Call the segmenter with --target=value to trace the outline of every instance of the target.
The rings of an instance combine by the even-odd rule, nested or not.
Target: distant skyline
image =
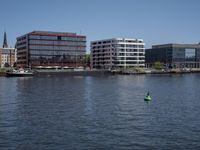
[[[3,41],[3,34],[5,30],[7,34],[8,45],[14,47],[17,37],[35,30],[43,31],[73,32],[87,36],[87,50],[89,53],[90,47],[90,41],[111,38],[115,37],[138,38],[143,39],[146,44],[145,48],[150,48],[151,46],[156,44],[177,43],[200,43],[200,21],[199,17],[200,11],[199,7],[200,5],[200,0],[33,0],[35,1],[27,0],[1,0],[0,19],[1,20],[0,27],[0,47],[2,47]]]

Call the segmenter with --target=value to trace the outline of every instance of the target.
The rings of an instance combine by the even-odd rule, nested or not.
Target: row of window
[[[138,64],[144,64],[144,62],[129,62],[117,61],[113,61],[112,64],[115,65],[121,65],[119,64],[125,65]],[[97,63],[93,63],[94,68],[95,67],[100,66],[107,64],[110,64],[112,62],[95,62]]]
[[[112,44],[114,45],[104,45],[96,46],[92,46],[92,49],[96,49],[109,48],[111,47],[116,48],[121,47],[126,48],[124,47],[129,48],[144,48],[144,45],[137,45],[125,44],[127,45],[123,44],[115,44],[117,45]]]
[[[70,37],[61,37],[61,40],[65,40],[76,41],[81,41],[85,42],[86,40],[86,38],[82,38]]]
[[[59,56],[64,55],[78,55],[76,56],[81,55],[85,55],[85,52],[78,52],[64,51],[35,51],[31,50],[29,53],[31,54],[29,55],[61,55]]]
[[[24,50],[26,50],[26,46],[21,46],[23,47],[17,47],[17,51]]]
[[[81,50],[86,51],[85,48],[86,47],[80,47],[82,46],[79,47],[75,46],[71,47],[73,46],[45,46],[35,45],[31,45],[30,44],[29,49],[42,50],[54,50],[55,51],[64,50],[68,51],[66,50],[72,50],[76,51]]]
[[[18,56],[17,59],[17,61],[21,60],[26,59],[26,56]]]
[[[47,44],[54,45],[58,45],[62,46],[62,45],[77,46],[86,46],[85,42],[80,41],[80,42],[66,41],[48,41],[42,40],[44,41],[38,40],[31,40],[30,39],[29,44]]]
[[[93,42],[92,45],[101,44],[111,43],[116,42],[121,42],[134,43],[143,43],[143,41],[141,40],[136,40],[138,39],[134,40],[115,40],[101,41]]]
[[[20,42],[18,40],[16,46],[18,47],[22,45],[25,45],[26,43],[26,41]]]
[[[101,44],[103,43],[104,44],[112,43],[114,41],[108,40],[110,41],[105,41],[93,42],[91,43],[92,45]]]
[[[137,45],[125,44],[127,45],[123,44],[118,44],[117,47],[121,47],[132,48],[130,47],[137,48],[144,48],[144,45]]]
[[[92,49],[96,49],[97,47],[97,49],[102,48],[107,48],[114,47],[114,45],[105,45],[101,46],[92,46]]]
[[[128,58],[124,59],[123,57],[119,58],[114,58],[112,59],[109,57],[105,58],[103,58],[93,59],[93,62],[103,61],[107,60],[111,60],[122,61],[143,61],[146,59],[142,58]]]
[[[26,36],[22,36],[24,37],[17,38],[17,41],[22,41],[26,39]]]
[[[140,52],[130,53],[131,52],[127,53],[126,53],[119,51],[120,52],[109,53],[111,52],[103,53],[93,53],[92,56],[103,56],[112,55],[116,55],[129,56],[143,56],[146,54],[144,52]]]
[[[32,60],[36,59],[47,60],[53,59],[56,60],[60,60],[75,59],[81,59],[85,58],[85,55],[81,55],[77,56],[69,55],[65,56],[65,57],[57,55],[58,56],[53,56],[43,55],[45,56],[41,55],[43,56],[32,55],[31,57],[30,55],[30,59]]]
[[[132,57],[145,56],[143,53],[138,53],[140,54],[136,53],[126,53],[126,56],[125,53],[113,53],[111,54],[105,54],[107,55],[103,54],[95,54],[91,56],[94,57],[103,57],[116,56],[123,56]]]
[[[19,50],[17,54],[18,55],[26,55],[28,53],[26,51],[20,52]]]
[[[91,52],[96,53],[101,53],[113,51],[118,52],[145,52],[145,50],[143,49],[121,49],[113,50],[110,49],[106,50],[94,50]]]
[[[45,36],[33,35],[29,35],[29,39],[36,39],[41,40],[39,39],[44,40],[62,40],[77,41],[86,41],[86,38],[73,37],[69,37],[57,36]]]
[[[44,56],[46,57],[38,56],[33,56],[31,57],[30,58],[29,64],[30,63],[32,65],[43,65],[48,64],[48,65],[57,63],[58,64],[63,64],[61,65],[68,63],[84,63],[84,58],[86,57],[82,56],[76,58],[71,56],[72,57],[62,58],[50,56]]]

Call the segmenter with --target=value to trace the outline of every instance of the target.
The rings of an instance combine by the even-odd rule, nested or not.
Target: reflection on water
[[[0,145],[1,149],[198,149],[200,146],[200,127],[200,118],[199,120],[200,106],[199,99],[200,95],[199,90],[200,81],[198,73],[188,75],[151,75],[129,76],[116,76],[84,77],[80,76],[72,77],[47,77],[13,78],[0,78]],[[152,101],[148,103],[144,102],[144,97],[148,89],[151,93]]]

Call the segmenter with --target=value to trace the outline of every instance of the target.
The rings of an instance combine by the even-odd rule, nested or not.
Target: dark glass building
[[[86,36],[78,35],[76,33],[58,32],[35,31],[34,31],[33,31],[17,38],[16,49],[17,47],[17,65],[25,67],[25,66],[38,67],[44,66],[49,67],[53,66],[68,67],[80,67],[84,66],[84,60],[86,53]]]
[[[162,45],[153,45],[151,49],[147,49],[145,52],[145,57],[146,65],[148,66],[152,66],[155,62],[159,62],[164,64],[166,67],[181,68],[189,67],[190,68],[200,68],[200,44],[166,44]]]

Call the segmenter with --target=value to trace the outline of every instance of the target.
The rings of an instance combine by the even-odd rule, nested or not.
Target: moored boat
[[[33,72],[30,70],[28,70],[20,68],[21,69],[15,70],[16,69],[6,72],[6,76],[9,77],[20,77],[29,76],[33,76]]]

